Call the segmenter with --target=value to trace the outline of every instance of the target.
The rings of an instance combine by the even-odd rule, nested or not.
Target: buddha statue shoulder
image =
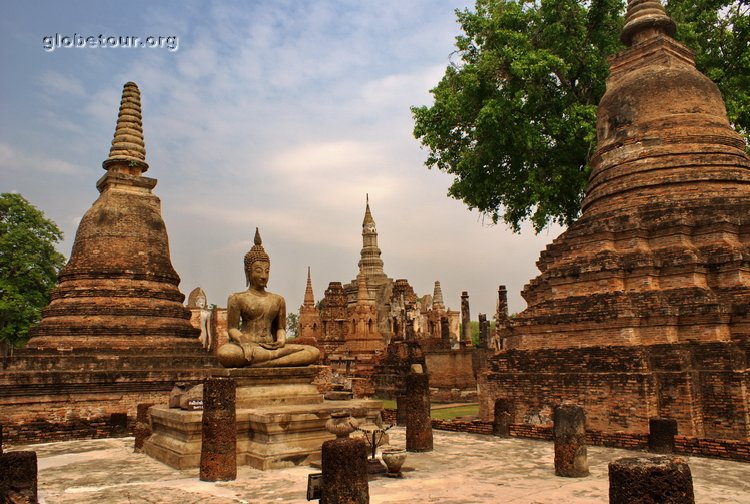
[[[248,290],[230,295],[227,304],[227,322],[229,342],[218,348],[218,357],[221,364],[227,368],[246,367],[280,367],[303,366],[313,364],[318,360],[320,353],[318,349],[309,345],[287,344],[286,339],[286,306],[283,296],[266,291],[270,270],[270,259],[263,247],[259,232],[256,227],[254,245],[244,258],[245,272]]]

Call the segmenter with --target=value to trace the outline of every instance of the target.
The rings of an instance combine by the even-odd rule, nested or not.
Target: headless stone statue
[[[266,291],[270,268],[270,259],[263,248],[259,233],[256,227],[254,245],[244,258],[248,290],[230,295],[227,305],[227,322],[229,342],[218,349],[218,358],[223,367],[277,367],[300,366],[312,364],[318,360],[320,353],[318,349],[309,345],[286,344],[286,312],[285,301],[282,296]]]

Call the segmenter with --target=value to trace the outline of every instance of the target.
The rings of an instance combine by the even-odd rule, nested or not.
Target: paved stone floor
[[[637,455],[637,452],[589,446],[590,477],[577,479],[555,477],[553,467],[553,445],[549,442],[515,439],[502,439],[477,435],[434,431],[435,451],[428,453],[410,453],[405,464],[405,478],[396,480],[380,476],[370,480],[370,502],[397,504],[429,503],[452,504],[489,503],[608,503],[607,463],[614,458]],[[186,504],[199,503],[218,504],[241,503],[304,503],[307,475],[315,470],[308,467],[296,467],[264,472],[245,467],[239,468],[237,480],[231,482],[209,483],[198,481],[198,469],[181,471],[175,470],[144,455],[132,453],[133,438],[43,444],[9,449],[31,449],[38,453],[40,502],[49,504],[66,503],[173,503]],[[697,503],[750,503],[750,464],[688,456]],[[396,427],[390,431],[392,447],[404,447],[404,429]]]

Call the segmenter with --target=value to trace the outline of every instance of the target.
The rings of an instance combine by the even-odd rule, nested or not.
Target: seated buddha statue
[[[266,291],[270,268],[270,258],[263,248],[258,229],[256,227],[254,245],[244,258],[245,270],[248,290],[230,295],[227,305],[227,322],[229,342],[218,348],[218,359],[223,366],[228,368],[245,367],[280,367],[303,366],[315,363],[319,359],[320,351],[311,345],[286,344],[286,310],[285,301],[282,296]]]

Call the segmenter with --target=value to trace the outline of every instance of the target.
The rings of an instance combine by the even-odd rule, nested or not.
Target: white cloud
[[[19,152],[9,145],[4,143],[0,143],[0,171],[4,172],[9,171],[20,171],[40,173],[46,173],[69,174],[79,173],[80,169],[74,165],[65,161],[50,156],[24,152]]]
[[[46,71],[41,75],[40,84],[46,94],[61,95],[70,95],[79,97],[85,95],[85,88],[82,82],[78,79],[69,75],[64,75],[58,71]]]

